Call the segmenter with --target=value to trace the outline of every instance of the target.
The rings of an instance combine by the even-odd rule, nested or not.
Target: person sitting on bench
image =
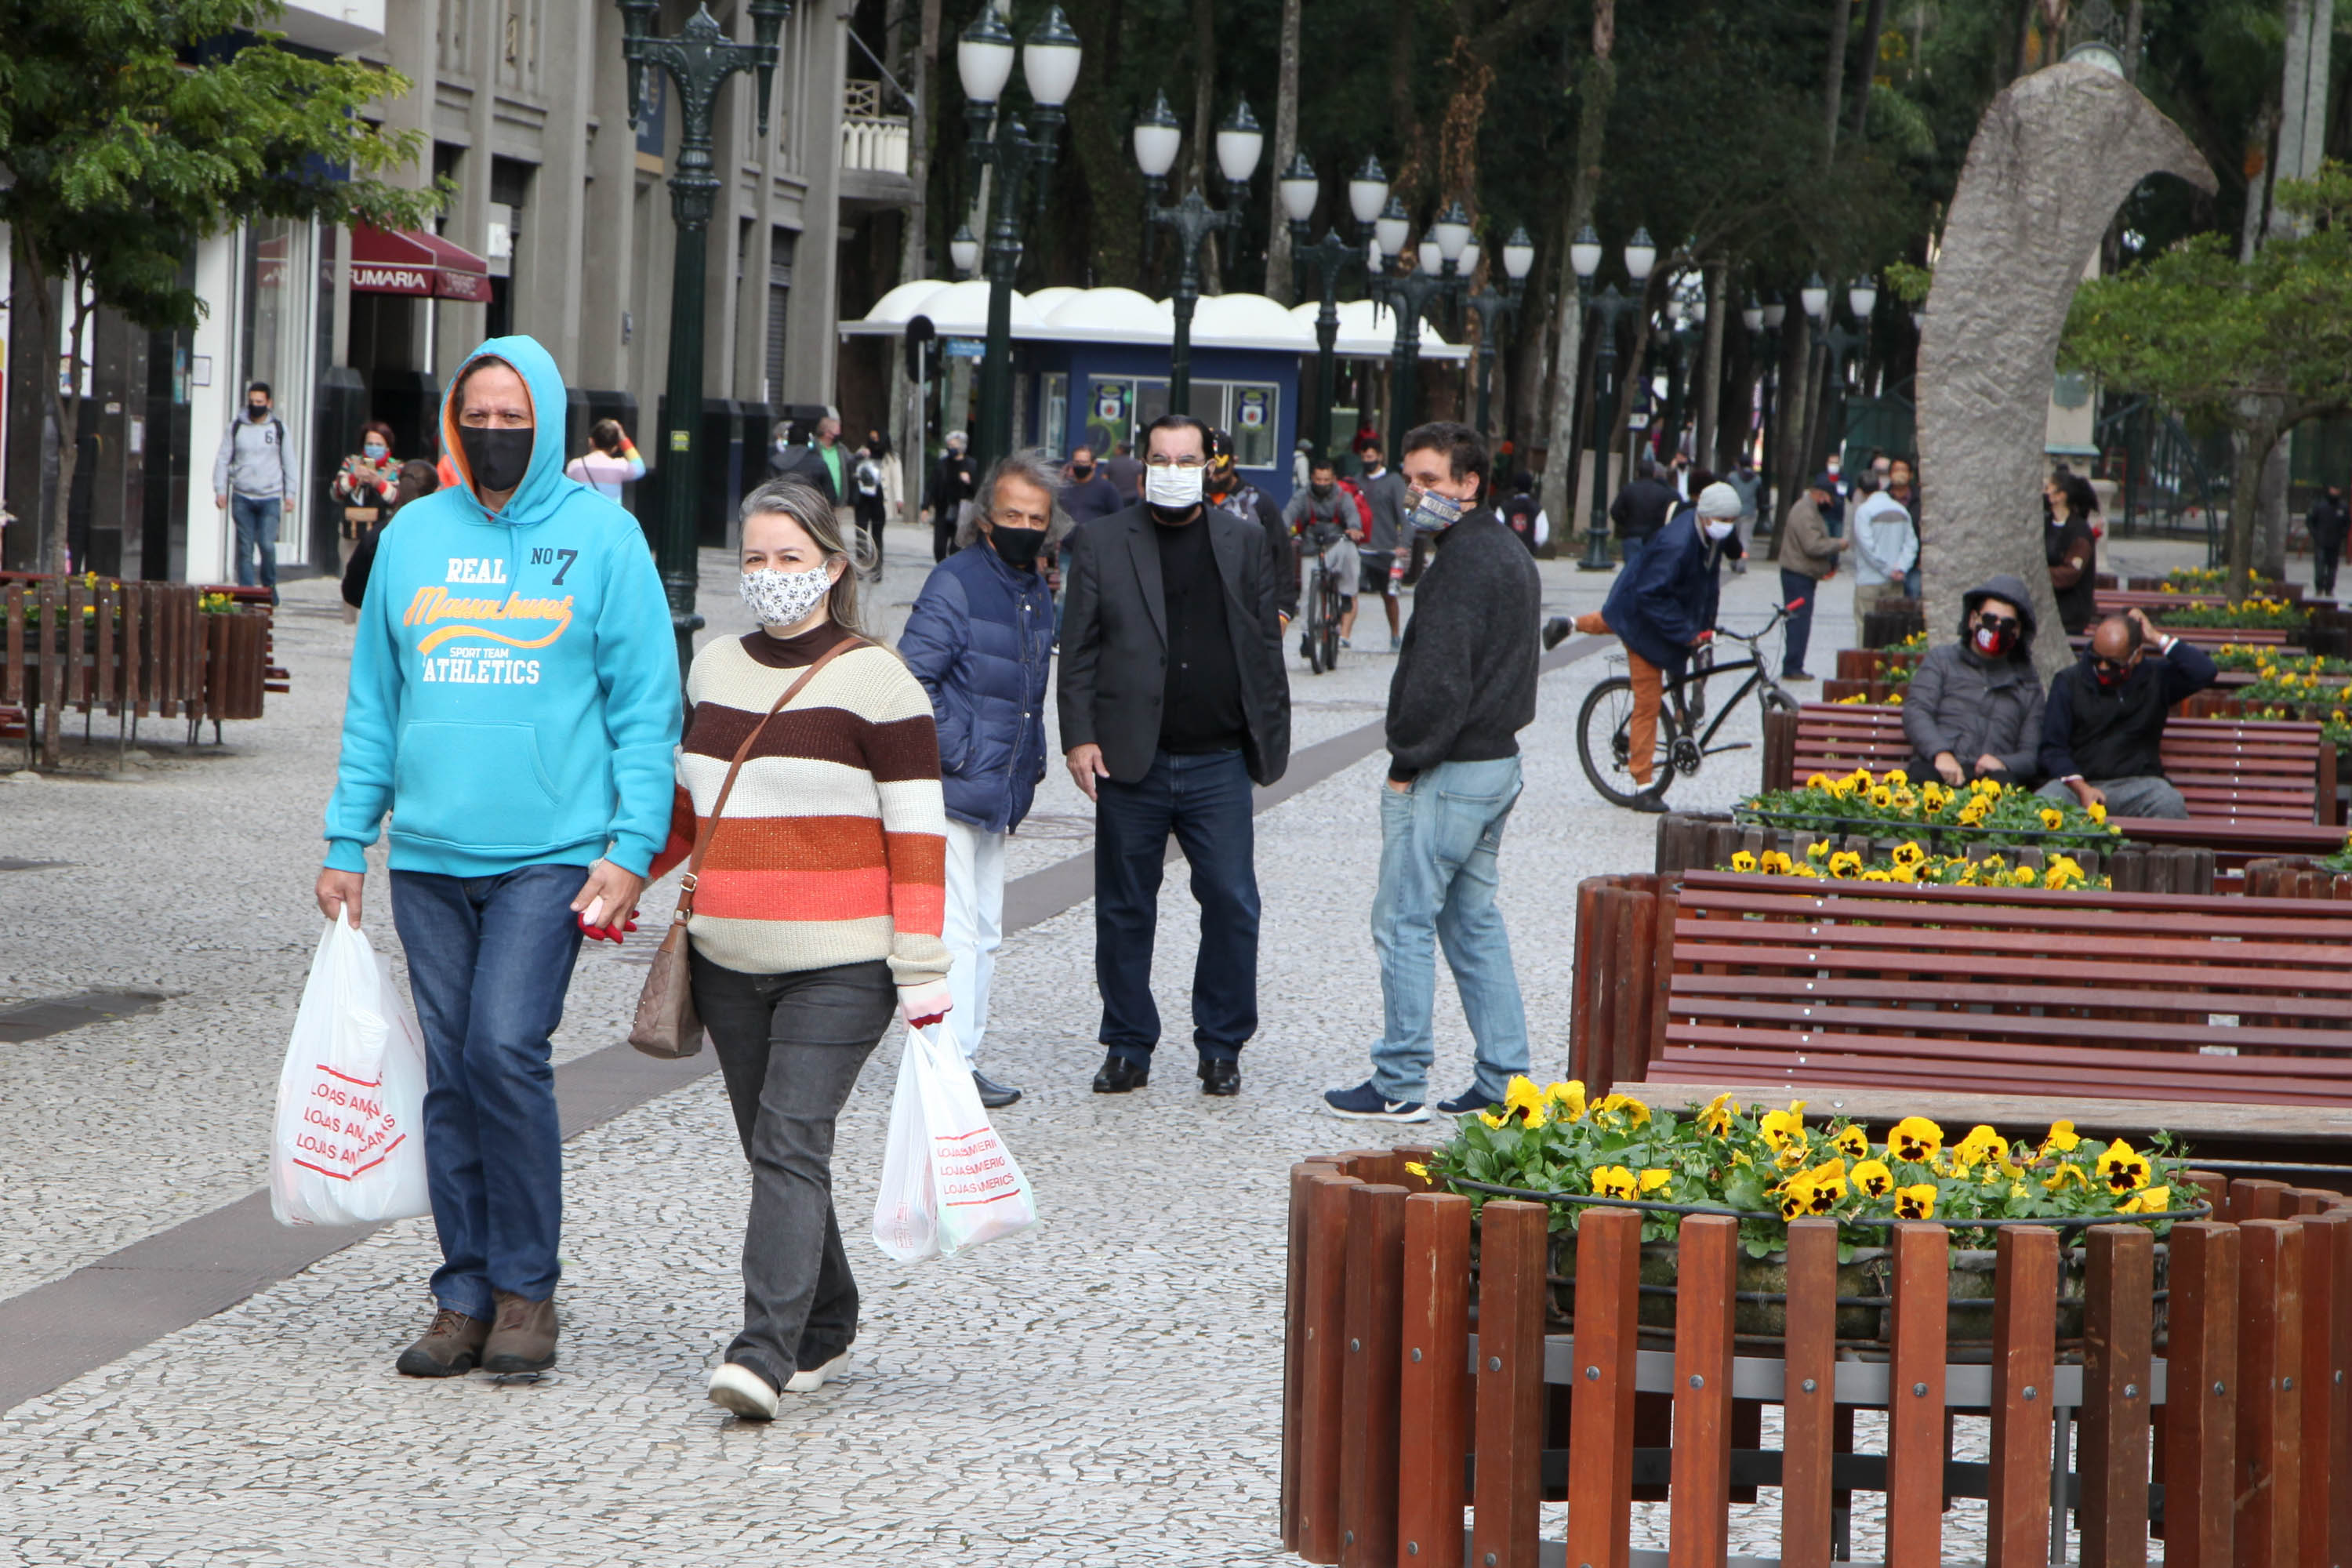
[[[2182,795],[2164,776],[2159,750],[2168,709],[2216,681],[2217,667],[2202,649],[2160,632],[2137,607],[2098,622],[2083,658],[2053,680],[2045,707],[2039,762],[2051,781],[2038,793],[2061,801],[2069,791],[2086,806],[2101,805],[2116,816],[2185,818],[2189,815]]]
[[[1956,789],[1974,778],[1990,778],[2004,784],[2025,784],[2037,775],[2036,759],[2042,734],[2044,694],[2032,661],[2035,623],[2026,585],[2014,575],[2000,574],[1964,595],[1958,642],[1931,648],[1923,656],[1904,693],[1902,725],[1916,754],[1905,771],[1916,782],[1937,778]]]

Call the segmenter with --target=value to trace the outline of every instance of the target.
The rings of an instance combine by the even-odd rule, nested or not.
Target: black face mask
[[[268,417],[269,411],[268,405],[265,404],[248,404],[248,417],[255,422],[260,422]]]
[[[1310,486],[1313,495],[1318,499],[1328,499],[1333,492],[1334,486],[1319,484]]]
[[[992,526],[988,536],[992,545],[1005,563],[1018,570],[1033,571],[1045,541],[1045,531],[1042,530]]]
[[[535,441],[535,427],[499,428],[459,426],[460,446],[477,491],[509,491],[520,486],[528,469]]]
[[[1073,478],[1081,480],[1088,479],[1094,471],[1094,464],[1073,464],[1071,469]]]

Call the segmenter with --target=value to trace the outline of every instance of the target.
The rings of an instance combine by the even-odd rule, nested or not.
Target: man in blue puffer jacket
[[[960,548],[933,568],[898,644],[900,654],[930,697],[936,717],[947,817],[945,940],[953,962],[949,980],[954,1005],[949,1019],[984,1105],[995,1110],[1017,1100],[1021,1091],[994,1082],[977,1070],[994,957],[1002,940],[1004,839],[1027,814],[1046,764],[1043,716],[1055,634],[1052,595],[1036,563],[1056,518],[1057,475],[1042,452],[1016,452],[996,463],[977,492],[973,516],[960,533]]]

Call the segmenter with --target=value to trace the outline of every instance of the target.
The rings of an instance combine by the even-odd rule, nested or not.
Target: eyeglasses
[[[2120,661],[2095,657],[2092,661],[2094,670],[2102,675],[2112,678],[2119,678],[2128,674],[2137,665],[2137,660],[2136,657]]]
[[[1207,459],[1202,456],[1190,455],[1171,458],[1167,454],[1152,454],[1146,458],[1146,466],[1157,468],[1175,468],[1191,470],[1202,468],[1207,466]]]
[[[2005,630],[2013,631],[2021,628],[2021,621],[2013,617],[1988,615],[1979,615],[1979,624],[1985,628],[1997,633]]]

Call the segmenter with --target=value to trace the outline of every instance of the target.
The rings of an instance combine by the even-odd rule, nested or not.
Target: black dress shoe
[[[1199,1070],[1202,1094],[1218,1097],[1232,1097],[1239,1095],[1241,1075],[1237,1060],[1229,1058],[1202,1059]]]
[[[974,1085],[983,1107],[990,1110],[1001,1109],[1013,1104],[1022,1098],[1023,1091],[1019,1089],[998,1084],[976,1069],[971,1074]]]
[[[1107,1053],[1103,1065],[1094,1079],[1092,1086],[1094,1092],[1105,1094],[1126,1093],[1147,1085],[1150,1078],[1150,1066],[1115,1053]]]

